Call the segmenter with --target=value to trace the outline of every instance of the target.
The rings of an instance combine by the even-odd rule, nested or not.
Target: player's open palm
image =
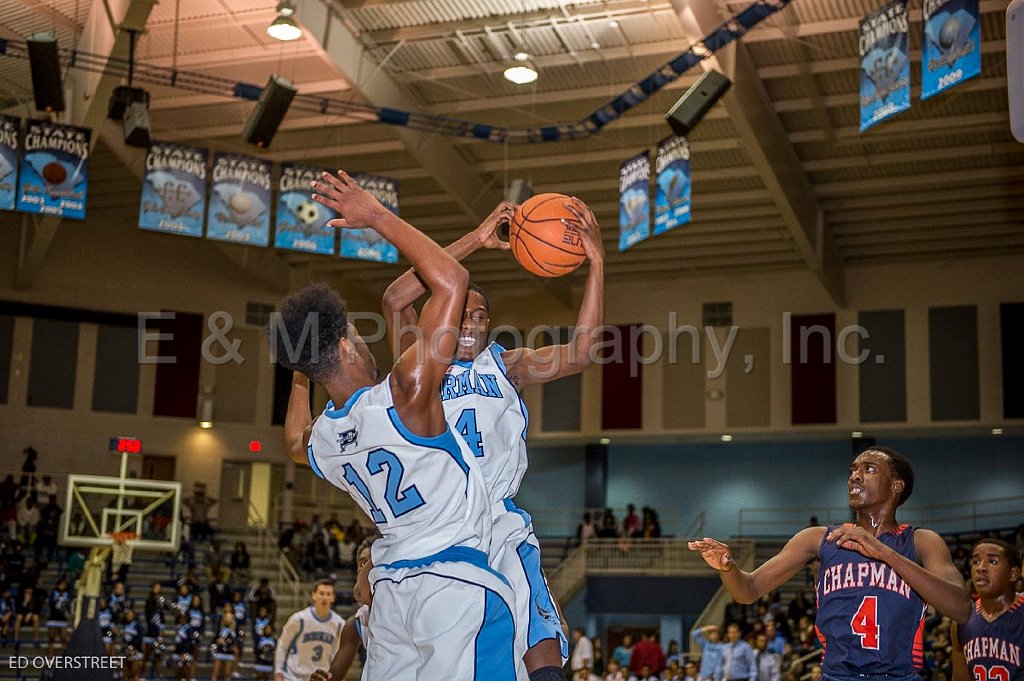
[[[731,570],[734,563],[730,548],[725,544],[712,538],[703,538],[705,539],[688,542],[688,549],[699,552],[708,565],[718,571],[727,571]]]
[[[580,235],[585,253],[588,259],[592,261],[604,258],[604,248],[599,224],[591,209],[583,202],[574,197],[565,204],[566,209],[573,215],[575,219],[567,221]]]
[[[336,175],[324,172],[321,181],[315,181],[311,184],[314,190],[313,199],[338,213],[341,217],[330,221],[326,224],[332,227],[362,229],[374,226],[382,214],[386,210],[374,196],[364,189],[344,171],[338,170]]]

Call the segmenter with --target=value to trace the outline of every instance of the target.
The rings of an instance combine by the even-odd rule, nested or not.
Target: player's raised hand
[[[326,224],[332,227],[359,229],[369,228],[374,226],[383,212],[387,211],[374,196],[364,189],[344,171],[338,170],[336,175],[324,172],[321,181],[312,181],[313,190],[312,199],[338,213],[341,217],[330,221]]]
[[[688,542],[688,549],[699,552],[708,565],[714,569],[721,572],[727,572],[732,570],[735,566],[732,554],[730,548],[725,544],[712,538],[702,538],[704,539]]]
[[[309,681],[331,681],[332,675],[328,670],[316,669],[310,676]]]
[[[575,216],[575,220],[562,220],[567,224],[576,229],[580,235],[586,256],[591,261],[599,260],[603,261],[604,255],[604,247],[599,224],[591,209],[584,202],[573,196],[570,201],[564,204],[567,210]]]
[[[510,246],[508,242],[502,240],[497,232],[501,224],[511,224],[513,217],[518,206],[506,201],[501,201],[494,209],[474,231],[481,247],[486,249],[509,250]]]
[[[858,552],[866,557],[878,560],[885,560],[886,556],[891,550],[882,543],[879,539],[864,528],[851,523],[847,523],[834,529],[826,536],[826,540],[834,543],[841,548]]]

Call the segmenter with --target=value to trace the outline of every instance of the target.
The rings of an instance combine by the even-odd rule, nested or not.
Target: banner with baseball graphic
[[[91,129],[59,125],[45,121],[28,120],[18,185],[17,210],[28,213],[52,215],[84,221],[86,211],[88,162],[90,150]]]
[[[398,249],[372,229],[340,229],[341,236],[340,255],[343,257],[387,263],[398,263]],[[397,179],[365,175],[352,175],[353,179],[364,189],[376,197],[380,203],[397,215],[399,214],[398,203],[399,192]]]
[[[20,119],[15,117],[0,115],[0,209],[7,210],[14,210],[16,202],[18,155],[18,139],[20,128]]]
[[[922,75],[922,101],[981,73],[981,42],[978,0],[924,0],[923,6]]]
[[[153,141],[146,156],[138,226],[142,229],[194,237],[202,237],[206,203],[207,165],[208,154],[206,149]]]
[[[217,152],[214,157],[210,198],[207,217],[207,238],[256,246],[267,246],[269,242],[272,177],[271,163],[257,158]]]
[[[890,117],[910,108],[910,69],[908,49],[909,20],[906,0],[896,0],[868,15],[860,21],[859,49],[860,57],[860,128],[861,132]]]
[[[655,216],[653,232],[655,236],[691,221],[690,204],[691,200],[690,149],[688,139],[684,137],[671,136],[658,143],[656,166]]]
[[[315,180],[320,180],[323,169],[296,164],[282,163],[278,186],[278,198],[275,229],[275,247],[303,252],[330,255],[335,254],[336,229],[325,224],[336,217],[336,213],[327,207],[312,200],[311,195],[311,183]]]
[[[619,251],[624,251],[650,236],[650,204],[649,195],[650,165],[649,150],[644,152],[624,162],[620,168],[620,200],[619,223],[620,228]]]

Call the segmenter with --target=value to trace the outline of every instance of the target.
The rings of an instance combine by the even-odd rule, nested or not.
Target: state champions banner
[[[860,23],[859,50],[861,59],[860,66],[860,128],[861,132],[890,117],[910,108],[910,69],[908,50],[908,35],[909,21],[906,0],[897,0],[868,15]]]
[[[923,7],[924,33],[922,43],[922,101],[980,74],[981,70],[981,42],[978,0],[924,0]]]
[[[80,220],[85,219],[88,179],[88,159],[90,152],[91,129],[60,125],[44,121],[29,120],[27,126],[18,184],[17,210],[28,213],[51,215]]]
[[[691,221],[691,197],[690,150],[688,138],[671,136],[658,143],[656,166],[655,216],[653,234],[658,235]]]
[[[269,238],[272,175],[270,162],[251,157],[231,154],[217,153],[214,158],[211,191],[207,219],[207,238],[256,246],[268,246]]]
[[[208,152],[204,149],[153,141],[146,156],[138,225],[140,229],[202,238],[206,203],[207,168]]]
[[[398,263],[398,249],[373,229],[349,229],[341,228],[340,255],[344,257],[386,263]],[[397,180],[383,177],[364,175],[352,175],[353,179],[364,189],[376,197],[378,201],[396,215],[399,214],[398,200],[399,192]]]
[[[649,150],[644,152],[624,162],[620,168],[620,181],[619,224],[620,228],[619,251],[624,251],[650,236],[650,201],[649,197],[650,165]]]
[[[18,144],[18,138],[20,130],[20,119],[15,117],[0,115],[0,209],[7,210],[13,210],[16,204],[17,190]]]
[[[312,188],[311,184],[314,180],[321,181],[322,168],[286,163],[282,163],[278,185],[278,197],[275,227],[275,247],[303,252],[330,255],[335,253],[336,230],[326,224],[337,217],[335,212],[311,198]]]

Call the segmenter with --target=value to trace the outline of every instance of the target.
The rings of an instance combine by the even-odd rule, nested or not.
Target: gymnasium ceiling
[[[928,101],[920,101],[920,2],[911,1],[912,109],[866,132],[858,133],[858,20],[882,0],[795,0],[748,33],[737,47],[705,61],[732,75],[735,85],[692,133],[693,222],[621,253],[617,251],[618,164],[669,134],[662,115],[701,72],[697,67],[597,135],[582,141],[509,146],[419,132],[343,117],[290,112],[267,153],[241,143],[240,131],[254,103],[164,87],[149,87],[154,138],[396,177],[401,181],[401,213],[444,244],[455,239],[489,211],[512,178],[527,178],[536,190],[574,194],[591,204],[603,224],[609,280],[798,269],[813,270],[834,299],[841,302],[843,268],[912,260],[952,261],[1024,252],[1024,147],[1009,135],[1003,0],[981,0],[982,75]],[[326,46],[310,30],[294,43],[275,42],[264,31],[276,15],[274,0],[162,0],[150,8],[147,0],[109,0],[114,8],[127,5],[146,23],[136,51],[138,61],[258,84],[275,72],[293,81],[300,92],[510,126],[574,122],[684,49],[747,3],[743,0],[646,0],[297,0],[299,23],[330,5]],[[89,216],[136,224],[142,152],[124,148],[117,125],[107,122],[91,162]],[[0,0],[0,38],[20,38],[56,28],[62,46],[87,45],[105,13],[104,0]],[[269,250],[262,259],[375,287],[395,276],[396,267]],[[32,97],[27,61],[0,57],[0,107],[25,116]],[[491,285],[523,282],[528,278],[505,253],[482,253],[468,261],[475,280]],[[500,74],[519,48],[532,55],[541,75],[533,86],[513,86]],[[18,275],[29,285],[46,251]],[[244,247],[209,244],[237,261]]]

